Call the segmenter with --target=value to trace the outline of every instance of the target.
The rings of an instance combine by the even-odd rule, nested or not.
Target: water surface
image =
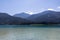
[[[12,26],[14,25],[4,25],[3,28],[1,24],[0,26],[1,27],[0,30],[0,40],[60,40],[60,28],[53,28],[45,27],[47,28],[43,27],[32,27],[26,26],[28,27],[23,27],[16,25]],[[14,29],[14,27],[15,27],[15,28]]]

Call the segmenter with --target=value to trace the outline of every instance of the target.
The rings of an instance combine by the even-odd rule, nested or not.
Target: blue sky
[[[53,10],[60,11],[60,0],[0,0],[0,12],[5,12],[10,14],[11,15],[18,13],[25,12],[30,13],[28,12],[32,12],[35,13],[33,14],[38,13],[45,10],[50,9],[48,10]]]

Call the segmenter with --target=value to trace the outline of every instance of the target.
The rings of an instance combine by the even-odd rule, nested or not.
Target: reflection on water
[[[0,40],[60,40],[60,28],[44,28],[32,27],[25,27],[27,28],[23,27],[19,27],[21,28],[0,28]]]

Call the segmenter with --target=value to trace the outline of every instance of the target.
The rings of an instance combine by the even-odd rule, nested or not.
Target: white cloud
[[[28,12],[24,12],[29,14],[32,15],[33,13],[34,12],[26,11]]]
[[[49,8],[47,9],[49,10],[53,10],[55,9]]]
[[[60,6],[56,7],[59,8],[60,8]]]

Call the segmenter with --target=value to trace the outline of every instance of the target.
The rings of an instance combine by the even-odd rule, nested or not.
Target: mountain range
[[[54,23],[59,24],[60,24],[60,12],[52,11],[46,10],[48,11],[46,11],[32,15],[27,14],[23,12],[18,14],[16,14],[12,16],[11,16],[6,13],[0,13],[0,24],[15,25],[26,24],[56,24]]]
[[[37,23],[43,23],[41,22],[50,23],[60,23],[60,12],[50,11],[44,11],[44,12],[33,15],[29,17],[29,20],[31,20]]]
[[[31,23],[31,21],[24,19],[20,17],[17,17],[11,16],[6,13],[0,13],[0,24],[3,25],[1,24],[12,25],[18,25],[22,24]]]

